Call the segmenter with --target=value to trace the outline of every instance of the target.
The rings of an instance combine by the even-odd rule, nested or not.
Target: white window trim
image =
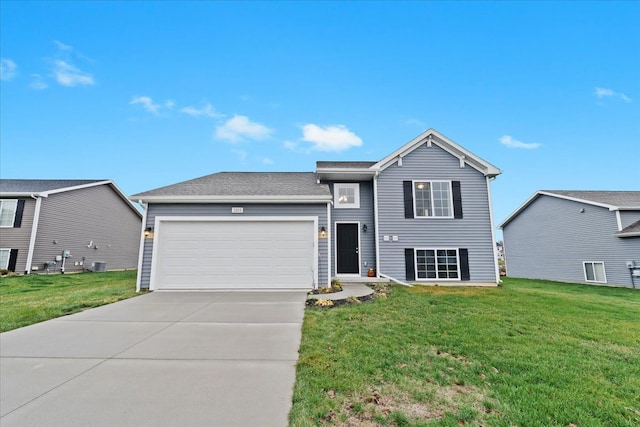
[[[607,278],[605,264],[603,261],[584,261],[583,264],[583,272],[585,280],[585,282],[592,283],[602,283],[606,284],[607,282]],[[588,280],[587,278],[586,265],[588,264],[592,264],[592,266],[596,264],[602,264],[603,271],[604,277],[604,281],[592,280]],[[595,267],[594,269],[594,277],[595,275]]]
[[[460,248],[448,247],[440,247],[436,248],[414,248],[414,268],[415,280],[423,282],[434,281],[461,281],[460,260]],[[437,259],[437,255],[437,250],[456,250],[457,266],[457,272],[458,278],[418,278],[417,259],[417,250],[431,250],[435,251],[435,255]],[[436,265],[437,261],[436,259]]]
[[[18,199],[0,199],[0,216],[3,208],[3,204],[6,202],[15,202],[16,204],[16,208],[14,211],[13,217],[11,221],[11,225],[5,225],[7,226],[0,225],[0,228],[13,228],[13,226],[15,222],[15,216],[17,212],[17,205]]]
[[[339,209],[360,209],[360,183],[334,183],[333,187],[334,191],[334,208]],[[354,188],[354,203],[338,203],[339,195],[339,188]]]
[[[10,260],[11,254],[11,249],[9,248],[0,248],[0,252],[3,251],[8,251],[9,255],[7,258],[7,265],[5,266],[4,266],[0,264],[0,269],[8,269],[8,266]],[[0,260],[1,262],[1,257]]]
[[[453,202],[452,181],[442,180],[419,180],[412,180],[412,190],[413,206],[414,218],[419,219],[454,219]],[[440,182],[448,183],[449,195],[449,208],[450,216],[418,216],[417,213],[416,201],[415,186],[417,182],[433,183]],[[433,186],[430,185],[430,196],[433,208]]]

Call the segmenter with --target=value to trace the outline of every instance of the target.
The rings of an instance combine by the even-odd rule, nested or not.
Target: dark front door
[[[336,270],[337,274],[359,274],[359,249],[358,245],[359,235],[359,228],[357,223],[340,223],[336,225]]]

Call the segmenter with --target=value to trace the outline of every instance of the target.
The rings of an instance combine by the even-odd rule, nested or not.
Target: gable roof
[[[105,183],[109,180],[52,180],[30,179],[0,179],[0,194],[22,195],[29,196],[35,193],[46,193],[68,191],[76,187],[99,183]]]
[[[481,172],[488,177],[494,177],[501,174],[501,170],[457,144],[445,136],[433,129],[429,129],[424,132],[377,163],[370,167],[373,169],[383,170],[391,165],[417,148],[424,144],[435,144],[459,159],[461,163],[467,164]]]
[[[497,228],[501,229],[505,226],[536,199],[541,196],[547,196],[584,203],[609,209],[610,211],[627,210],[640,210],[640,191],[590,191],[568,190],[540,190],[535,193],[501,223]]]
[[[219,172],[179,183],[132,195],[130,199],[148,202],[164,203],[179,202],[222,202],[226,201],[265,202],[326,202],[332,199],[328,184],[318,184],[316,174],[312,172]]]
[[[619,237],[640,237],[640,220],[637,221],[624,228],[620,231],[614,234],[615,235]]]
[[[142,213],[138,209],[117,186],[112,180],[53,180],[31,179],[0,179],[0,198],[5,197],[41,197],[46,198],[53,194],[67,192],[102,185],[109,185],[116,193],[138,216],[142,217]]]

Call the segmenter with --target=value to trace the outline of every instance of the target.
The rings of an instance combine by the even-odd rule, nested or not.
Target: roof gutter
[[[130,200],[147,203],[262,203],[288,204],[292,203],[315,204],[313,203],[325,204],[331,201],[331,196],[306,196],[302,197],[298,196],[146,196],[131,196]]]

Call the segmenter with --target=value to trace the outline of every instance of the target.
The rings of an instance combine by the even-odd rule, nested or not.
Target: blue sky
[[[640,2],[261,2],[28,2],[3,0],[0,4],[0,125],[2,178],[41,178],[112,179],[128,195],[220,171],[313,171],[316,160],[379,160],[427,129],[432,127],[504,171],[492,184],[495,221],[500,222],[538,189],[640,190]]]

